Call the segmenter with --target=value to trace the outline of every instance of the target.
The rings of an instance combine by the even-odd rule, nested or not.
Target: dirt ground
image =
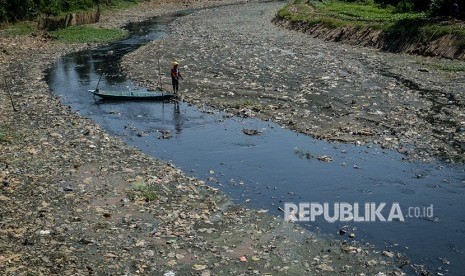
[[[404,256],[389,252],[382,252],[354,240],[336,241],[323,239],[294,225],[255,210],[250,210],[231,204],[223,194],[200,181],[185,176],[181,171],[162,161],[150,158],[110,136],[88,119],[61,105],[58,99],[50,93],[44,78],[44,70],[63,54],[95,45],[66,45],[57,43],[40,34],[27,37],[8,38],[0,37],[0,72],[12,85],[0,87],[0,274],[5,275],[205,275],[366,275],[401,275],[399,268],[409,264]],[[104,15],[100,26],[121,26],[126,22],[171,12],[184,8],[186,4],[151,2],[126,10]],[[215,5],[223,2],[193,2],[189,6]],[[13,111],[7,91],[11,92],[17,111]],[[193,85],[193,74],[186,69]],[[203,36],[205,30],[199,30],[198,35]],[[244,88],[245,92],[255,91]]]
[[[286,127],[323,139],[335,140],[362,145],[369,143],[379,144],[384,148],[393,148],[406,155],[406,159],[427,161],[434,159],[456,162],[463,162],[465,146],[464,77],[462,72],[449,72],[438,69],[438,64],[447,64],[453,61],[406,55],[384,53],[377,50],[321,41],[304,34],[283,29],[273,24],[272,19],[283,3],[275,2],[206,10],[180,18],[171,25],[171,36],[146,46],[129,55],[124,63],[133,78],[146,86],[157,86],[157,80],[156,63],[159,57],[167,73],[172,60],[179,60],[186,79],[181,84],[183,96],[187,101],[202,105],[210,105],[241,116],[255,116],[265,120],[272,120]],[[168,74],[164,77],[165,87],[170,87]]]

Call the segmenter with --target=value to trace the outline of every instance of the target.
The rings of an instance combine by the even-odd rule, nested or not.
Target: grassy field
[[[328,1],[315,1],[295,0],[284,7],[278,12],[278,16],[293,22],[302,21],[315,24],[322,23],[330,27],[350,26],[352,25],[363,26],[367,26],[375,28],[387,28],[397,22],[404,20],[415,20],[427,17],[424,13],[397,13],[393,7],[381,8],[372,3],[348,2],[344,2],[332,0]]]
[[[426,17],[424,13],[397,13],[393,7],[381,8],[372,3],[344,2],[335,1],[321,2],[315,1],[317,2],[312,3],[315,8],[328,16],[342,20],[351,22],[354,21],[359,21],[371,23],[376,22],[384,24],[405,19],[413,19]]]
[[[29,35],[36,30],[36,26],[37,25],[32,22],[25,21],[23,22],[18,22],[14,24],[7,25],[2,29],[0,29],[0,35],[6,37],[24,36]]]
[[[120,29],[110,29],[96,28],[85,25],[74,26],[50,32],[50,33],[57,41],[67,43],[102,43],[114,41],[127,36],[128,32]],[[20,22],[6,26],[4,29],[0,30],[0,37],[28,36],[37,31],[37,26],[32,22]]]

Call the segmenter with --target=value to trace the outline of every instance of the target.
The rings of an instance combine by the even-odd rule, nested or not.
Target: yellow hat
[[[180,64],[176,61],[174,61],[173,64],[173,66],[179,65]]]

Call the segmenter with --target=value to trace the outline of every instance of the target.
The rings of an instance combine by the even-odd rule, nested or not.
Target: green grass
[[[292,3],[287,4],[287,5],[278,11],[278,16],[282,18],[285,18],[292,21],[309,21],[315,16],[314,11],[311,6],[305,3],[296,0]]]
[[[449,61],[445,61],[438,63],[433,64],[433,68],[434,67],[440,70],[448,72],[464,72],[465,70],[465,62],[456,61],[448,60]]]
[[[29,35],[33,32],[35,31],[36,27],[30,22],[25,22],[20,22],[9,25],[8,25],[2,30],[0,30],[0,34],[1,34],[6,37],[25,36]]]
[[[375,28],[380,28],[387,27],[391,24],[400,20],[424,18],[426,15],[423,13],[397,13],[393,7],[381,8],[372,3],[344,2],[335,0],[327,1],[311,1],[307,2],[302,0],[296,0],[278,11],[278,16],[293,22],[302,21],[312,25],[321,23],[331,28],[351,25],[360,26],[367,26]]]
[[[158,197],[154,190],[150,188],[150,186],[143,182],[139,182],[134,184],[134,190],[136,191],[148,202],[156,200]]]
[[[319,2],[317,1],[313,4],[319,12],[324,12],[328,16],[342,20],[353,21],[380,22],[380,23],[393,22],[404,19],[419,18],[425,17],[425,13],[397,13],[393,7],[381,8],[371,3],[352,3],[335,1]]]
[[[428,17],[427,13],[411,12],[397,12],[395,8],[390,6],[382,8],[374,4],[368,0],[365,2],[346,2],[335,0],[320,1],[312,0],[308,1],[302,0],[295,0],[278,11],[278,17],[294,22],[304,23],[310,27],[317,24],[321,24],[328,28],[334,28],[348,26],[360,26],[383,30],[389,39],[402,38],[414,42],[427,42],[445,35],[454,35],[457,39],[459,46],[465,47],[465,27],[451,23],[445,23]]]
[[[110,29],[96,28],[88,26],[82,25],[84,26],[75,26],[66,28],[51,32],[52,35],[59,41],[70,43],[83,43],[87,42],[92,43],[102,43],[114,41],[123,38],[128,35],[127,31],[122,30],[118,29]]]

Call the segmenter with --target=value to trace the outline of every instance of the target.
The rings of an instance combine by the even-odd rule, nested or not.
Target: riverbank
[[[130,55],[123,63],[133,77],[144,86],[155,87],[159,81],[155,71],[148,68],[157,68],[157,57],[168,73],[172,59],[180,60],[186,77],[182,85],[182,93],[186,100],[197,105],[211,105],[240,116],[255,116],[265,120],[271,120],[281,125],[318,138],[361,145],[378,144],[385,148],[393,148],[405,154],[407,159],[428,161],[436,158],[448,161],[462,162],[465,148],[465,116],[463,112],[464,96],[461,88],[465,82],[462,72],[441,70],[449,65],[448,61],[414,56],[384,53],[368,48],[352,47],[310,38],[303,34],[282,29],[271,22],[283,4],[274,4],[251,6],[250,11],[229,9],[201,12],[181,18],[173,25],[171,37],[149,44]],[[163,79],[165,87],[169,87],[170,77],[165,75]],[[225,22],[219,18],[229,18]]]
[[[464,41],[465,33],[462,21],[446,17],[428,17],[425,13],[415,12],[399,12],[393,7],[382,8],[372,4],[353,3],[333,1],[325,2],[296,0],[281,8],[273,21],[280,26],[305,33],[312,37],[329,41],[340,42],[352,45],[372,47],[386,51],[398,53],[405,53],[454,59],[465,60]]]
[[[10,86],[16,113],[10,104],[6,87],[2,87],[0,106],[0,164],[1,170],[0,203],[0,272],[7,275],[38,274],[80,275],[107,274],[226,275],[270,274],[274,275],[331,274],[375,274],[379,272],[402,274],[397,268],[408,263],[405,256],[378,251],[355,241],[330,241],[322,239],[300,228],[258,211],[245,209],[231,204],[225,196],[197,180],[185,176],[182,172],[165,162],[150,158],[110,136],[88,119],[60,104],[59,99],[50,93],[44,78],[44,70],[64,54],[96,45],[56,43],[45,36],[1,38],[0,73],[12,82]],[[97,26],[119,27],[127,22],[176,11],[183,8],[183,4],[162,4],[151,2],[104,17]],[[226,2],[193,3],[194,7],[221,4]]]

